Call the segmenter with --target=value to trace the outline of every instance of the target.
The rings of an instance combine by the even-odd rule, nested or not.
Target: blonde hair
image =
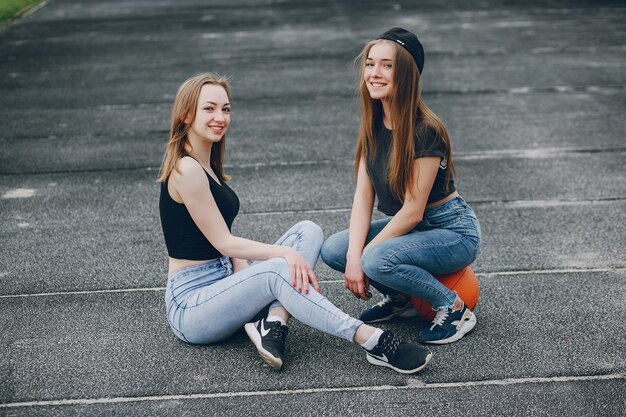
[[[392,138],[387,175],[391,193],[397,198],[404,200],[405,190],[413,187],[416,181],[412,174],[412,166],[414,159],[415,146],[414,137],[426,132],[426,128],[433,129],[437,137],[445,146],[445,157],[449,168],[446,173],[446,188],[447,190],[451,174],[455,174],[448,132],[440,119],[421,99],[421,77],[415,61],[408,51],[394,42],[378,39],[366,44],[364,48],[355,60],[355,65],[360,65],[360,78],[358,87],[361,109],[361,120],[357,142],[355,162],[355,176],[357,175],[360,161],[364,156],[373,162],[375,155],[375,129],[379,126],[377,122],[382,123],[383,109],[381,100],[371,99],[364,76],[365,64],[370,50],[373,46],[382,42],[390,42],[394,47],[396,53],[393,68],[393,89],[389,98],[390,104],[390,119],[392,126]]]
[[[209,72],[192,77],[185,81],[179,88],[173,104],[171,116],[171,125],[169,139],[165,147],[165,153],[159,173],[158,182],[165,182],[176,166],[179,159],[188,155],[188,149],[192,147],[188,139],[188,133],[195,118],[198,101],[202,87],[207,84],[221,86],[226,92],[230,99],[230,87],[226,78],[214,73]],[[226,181],[231,178],[224,173],[223,166],[225,155],[226,133],[220,141],[212,145],[210,159],[211,167],[220,180]],[[184,120],[192,120],[186,124]]]

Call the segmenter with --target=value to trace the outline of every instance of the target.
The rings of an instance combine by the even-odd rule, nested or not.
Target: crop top
[[[184,204],[176,202],[170,195],[168,189],[169,177],[166,181],[162,182],[159,202],[160,218],[168,254],[172,258],[192,260],[206,260],[218,258],[223,256],[208,240],[196,225]],[[239,199],[232,189],[223,181],[221,186],[205,170],[210,186],[210,190],[221,214],[230,230],[239,209]]]
[[[372,182],[378,201],[378,210],[390,216],[395,215],[403,205],[402,201],[393,196],[388,181],[388,161],[392,138],[392,132],[381,123],[377,130],[375,140],[375,157],[373,163],[367,156],[367,170]],[[441,160],[434,183],[428,198],[427,204],[441,200],[451,194],[456,190],[453,177],[451,174],[447,191],[445,185],[446,173],[448,169],[444,143],[437,137],[435,131],[422,124],[417,130],[415,136],[415,158],[438,156]]]

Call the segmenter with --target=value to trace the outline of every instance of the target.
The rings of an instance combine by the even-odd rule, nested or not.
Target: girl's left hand
[[[365,301],[372,297],[369,291],[369,282],[368,278],[364,273],[361,267],[360,261],[360,257],[355,257],[347,256],[346,266],[344,275],[345,279],[345,287],[357,297]]]

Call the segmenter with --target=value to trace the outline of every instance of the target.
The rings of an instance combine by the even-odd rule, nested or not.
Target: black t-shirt
[[[375,140],[375,158],[373,164],[367,156],[367,170],[372,182],[378,201],[378,210],[390,216],[396,215],[404,203],[392,195],[387,178],[389,154],[392,140],[392,131],[388,129],[382,124],[377,130]],[[415,140],[415,158],[430,157],[441,157],[441,162],[434,183],[428,198],[427,204],[443,199],[455,191],[454,179],[451,174],[447,192],[445,185],[446,174],[448,169],[444,143],[438,138],[434,130],[429,128],[422,124],[416,129]]]

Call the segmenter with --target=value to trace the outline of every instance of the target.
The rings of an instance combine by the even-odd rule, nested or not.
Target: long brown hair
[[[451,176],[456,173],[453,163],[449,135],[442,121],[421,99],[421,77],[415,61],[408,51],[394,42],[379,39],[367,43],[355,60],[355,64],[360,66],[359,92],[361,109],[361,121],[357,142],[355,162],[355,176],[357,175],[360,161],[364,156],[373,161],[375,156],[375,128],[379,127],[383,119],[383,109],[381,100],[371,99],[364,76],[365,64],[371,48],[381,42],[389,42],[393,45],[396,53],[393,68],[393,89],[389,98],[391,114],[389,116],[392,126],[392,141],[387,174],[391,192],[397,198],[404,200],[406,189],[413,187],[417,179],[413,177],[411,168],[414,161],[414,137],[426,134],[428,128],[433,129],[437,137],[445,146],[445,156],[448,166],[446,173],[446,190]]]
[[[214,73],[205,73],[194,76],[185,81],[179,88],[173,104],[171,116],[171,125],[169,139],[165,147],[165,153],[159,173],[158,181],[165,182],[176,166],[179,159],[189,154],[188,150],[192,147],[188,139],[188,134],[196,114],[197,104],[202,87],[208,84],[222,86],[230,99],[230,87],[226,78]],[[213,170],[221,181],[226,181],[231,178],[222,170],[225,156],[226,133],[220,141],[213,144],[211,148],[210,163]],[[185,123],[186,118],[191,123]]]

